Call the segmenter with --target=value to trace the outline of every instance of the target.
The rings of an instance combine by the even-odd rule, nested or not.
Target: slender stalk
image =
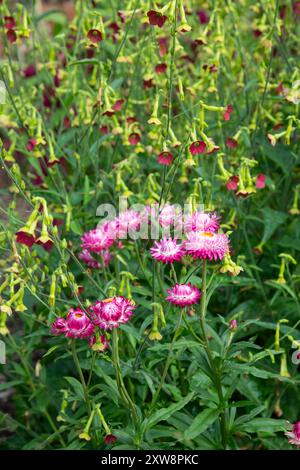
[[[165,382],[166,377],[171,361],[171,356],[173,351],[174,345],[178,336],[181,323],[183,315],[183,312],[181,312],[176,326],[175,331],[170,347],[168,355],[162,375],[159,385],[153,397],[150,407],[149,414],[151,413],[156,403],[159,396],[161,390]]]
[[[207,303],[207,261],[203,259],[202,274],[202,294],[200,306],[200,325],[204,342],[204,347],[206,352],[213,376],[213,380],[217,389],[220,404],[222,408],[221,415],[221,426],[222,442],[224,449],[226,449],[227,443],[227,431],[226,416],[224,408],[224,399],[219,371],[216,367],[214,361],[210,348],[208,338],[206,332],[206,328],[205,319]]]
[[[78,372],[79,377],[82,385],[86,405],[89,416],[90,415],[92,411],[89,397],[88,392],[88,390],[83,374],[80,364],[76,349],[76,344],[74,339],[71,343],[73,359]]]

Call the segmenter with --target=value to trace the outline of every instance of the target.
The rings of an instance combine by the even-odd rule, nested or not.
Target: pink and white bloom
[[[127,235],[129,233],[139,229],[141,224],[141,214],[133,210],[130,209],[120,213],[116,220],[118,231],[118,237],[121,238],[125,238]]]
[[[291,444],[295,445],[296,447],[300,447],[300,421],[299,421],[295,423],[294,422],[292,430],[290,431],[285,432],[285,435],[289,438],[288,441]]]
[[[211,215],[208,213],[197,211],[190,216],[186,216],[184,227],[186,232],[194,231],[212,232],[216,232],[219,228],[219,222],[217,217],[215,213]]]
[[[86,314],[79,308],[71,309],[68,314],[66,320],[67,327],[67,331],[65,332],[65,336],[69,338],[89,338],[94,332],[94,326]]]
[[[162,228],[166,228],[175,225],[176,222],[178,218],[178,211],[174,205],[168,205],[168,204],[161,208],[158,218],[159,223]]]
[[[67,324],[65,319],[61,317],[58,317],[53,323],[51,326],[51,332],[52,334],[58,336],[56,335],[64,334],[67,330],[68,329]]]
[[[180,261],[185,252],[183,244],[177,243],[177,239],[170,237],[171,238],[164,237],[162,240],[154,242],[154,246],[150,249],[152,258],[158,261],[165,263],[172,263],[175,261]]]
[[[195,259],[197,259],[222,260],[229,251],[229,239],[225,234],[221,234],[203,231],[204,232],[191,232],[187,234],[187,239],[184,243],[187,254],[191,255]]]
[[[90,231],[85,233],[81,238],[82,243],[81,246],[82,248],[92,252],[98,253],[110,247],[114,243],[114,238],[112,238],[112,234],[108,231],[105,231],[102,227]]]
[[[178,306],[183,307],[189,306],[198,302],[202,295],[200,291],[197,287],[193,286],[189,283],[187,284],[176,284],[172,288],[167,290],[168,296],[166,300],[173,304]]]
[[[120,296],[106,299],[102,301],[97,301],[94,305],[90,307],[94,323],[105,330],[117,328],[122,324],[127,322],[133,314],[135,307],[134,303],[130,300]]]
[[[87,249],[84,249],[78,256],[81,260],[91,268],[94,269],[100,269],[101,267],[100,263],[95,259]]]

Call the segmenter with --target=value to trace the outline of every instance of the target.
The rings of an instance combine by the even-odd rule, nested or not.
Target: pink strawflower
[[[164,228],[174,225],[177,219],[178,215],[176,209],[176,207],[172,205],[165,205],[160,211],[159,213],[158,220],[161,227]]]
[[[231,320],[229,325],[229,329],[233,331],[236,331],[238,327],[238,324],[236,319],[232,319],[234,320]]]
[[[193,286],[189,283],[190,284],[177,284],[170,289],[167,290],[168,296],[166,300],[178,306],[183,307],[189,306],[198,302],[202,295],[200,291],[197,287]]]
[[[206,149],[206,145],[205,142],[201,141],[194,141],[189,147],[189,149],[192,155],[201,154],[205,153]]]
[[[165,151],[163,152],[161,152],[158,156],[157,162],[160,164],[168,166],[172,163],[173,159],[173,156],[171,152]]]
[[[198,259],[221,260],[224,258],[225,254],[229,252],[229,239],[225,234],[221,234],[209,232],[191,232],[187,234],[187,239],[184,243],[187,254],[190,254],[195,259],[200,258]]]
[[[64,318],[58,317],[53,323],[51,326],[51,333],[54,335],[58,335],[63,334],[68,330],[66,321]]]
[[[154,242],[154,246],[150,249],[152,258],[158,261],[165,263],[172,263],[175,261],[180,261],[185,252],[183,244],[177,244],[177,238],[172,239],[172,237],[168,238],[164,237],[162,240]]]
[[[92,269],[100,269],[101,267],[100,263],[96,260],[95,259],[87,249],[85,249],[79,254],[79,258]]]
[[[186,217],[184,226],[186,232],[194,231],[209,232],[216,232],[219,228],[219,224],[218,219],[215,213],[211,215],[212,214],[196,211],[190,216]]]
[[[105,330],[109,329],[118,328],[122,324],[127,322],[133,314],[135,307],[134,303],[130,300],[120,296],[106,299],[102,301],[97,301],[91,308],[92,316],[94,323]]]
[[[258,176],[257,174],[256,183],[256,187],[257,189],[261,189],[265,188],[265,186],[266,176],[263,174],[259,174]]]
[[[120,213],[118,217],[115,220],[117,228],[118,237],[120,238],[124,238],[128,235],[127,234],[136,230],[138,230],[141,224],[141,214],[133,210],[130,209]]]
[[[112,238],[112,234],[108,231],[106,231],[102,228],[98,229],[91,230],[83,235],[81,238],[82,243],[81,246],[84,249],[86,249],[92,252],[98,253],[110,247],[114,243],[114,238]]]
[[[85,313],[79,308],[74,309],[72,308],[69,312],[66,319],[67,329],[65,336],[69,338],[89,338],[94,332],[94,325]]]
[[[300,421],[294,423],[291,431],[285,432],[285,435],[289,438],[288,441],[291,444],[295,445],[296,447],[300,447]]]

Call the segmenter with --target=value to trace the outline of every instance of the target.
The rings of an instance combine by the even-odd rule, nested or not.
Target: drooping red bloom
[[[120,111],[125,101],[124,99],[118,99],[114,104],[112,107],[112,109],[116,111]]]
[[[225,110],[223,116],[225,121],[229,121],[231,116],[231,114],[233,111],[233,107],[232,105],[228,105]]]
[[[117,13],[122,23],[125,23],[126,19],[126,16],[124,12],[122,11],[118,11]]]
[[[207,24],[209,21],[209,17],[208,13],[204,10],[200,10],[197,12],[200,24]]]
[[[37,142],[35,138],[30,138],[27,143],[26,148],[28,151],[32,151],[37,144]]]
[[[260,37],[262,35],[262,31],[258,29],[255,29],[251,32],[253,32],[253,36],[256,38]]]
[[[166,72],[167,68],[167,64],[163,63],[162,63],[155,65],[155,73],[158,74],[162,74]]]
[[[276,90],[278,96],[280,96],[282,93],[284,88],[283,86],[283,82],[281,81],[277,87]]]
[[[54,245],[55,244],[51,241],[53,240],[48,240],[44,243],[41,241],[39,240],[35,243],[43,247],[45,251],[49,252],[50,251],[51,251]]]
[[[210,67],[209,65],[209,73],[216,73],[218,71],[218,67],[214,64],[213,63]]]
[[[96,44],[101,42],[103,38],[103,36],[101,32],[97,29],[90,29],[87,34],[88,39],[93,43]]]
[[[15,19],[11,16],[5,16],[4,19],[4,25],[5,29],[10,30],[14,29],[16,25]]]
[[[201,154],[205,153],[206,149],[206,145],[204,141],[194,141],[189,147],[189,149],[192,155]]]
[[[293,13],[296,15],[300,15],[300,1],[297,1],[293,3]]]
[[[146,89],[153,88],[154,86],[153,79],[151,78],[149,79],[144,79],[143,81],[143,85],[144,89]]]
[[[160,57],[162,57],[168,53],[168,41],[166,37],[163,37],[158,39],[159,49],[159,53]]]
[[[24,69],[23,74],[25,78],[29,78],[36,75],[36,68],[34,64],[31,64],[29,65]]]
[[[35,242],[35,237],[29,233],[21,230],[16,233],[16,239],[17,243],[27,245],[25,246],[31,247]]]
[[[257,189],[261,189],[265,188],[265,186],[266,176],[263,174],[258,174],[256,180],[256,187]]]
[[[105,436],[105,443],[106,445],[110,445],[116,443],[117,439],[117,437],[115,435],[109,434]]]
[[[120,31],[120,27],[119,26],[116,22],[112,22],[109,26],[114,32],[116,34]]]
[[[12,29],[11,29],[6,32],[6,34],[7,38],[10,43],[15,43],[17,39],[17,36],[14,30]]]
[[[154,26],[158,26],[160,28],[163,26],[167,19],[167,16],[161,14],[161,13],[154,10],[151,10],[147,12],[147,17],[148,15],[150,25]]]
[[[104,125],[100,127],[99,130],[102,134],[107,135],[109,133],[109,129],[107,125]]]
[[[229,137],[226,138],[226,143],[227,147],[235,149],[233,148],[236,148],[238,146],[238,142],[234,139]]]
[[[171,152],[165,151],[163,152],[162,152],[158,155],[158,159],[157,160],[159,164],[165,165],[169,166],[172,162],[174,157],[173,156]]]
[[[233,190],[234,192],[237,189],[239,181],[239,177],[235,175],[234,175],[230,177],[226,184],[226,186],[229,191]]]
[[[140,135],[138,133],[134,132],[129,135],[128,140],[131,145],[137,145],[140,141]]]

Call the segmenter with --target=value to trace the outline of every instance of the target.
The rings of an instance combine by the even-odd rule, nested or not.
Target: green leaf
[[[74,391],[76,396],[82,398],[80,399],[84,400],[84,394],[83,389],[81,384],[78,380],[73,377],[67,377],[66,375],[65,379],[72,387]]]
[[[267,242],[273,234],[277,228],[285,222],[288,216],[287,214],[282,212],[276,211],[267,207],[267,208],[262,209],[261,211],[263,215],[264,225],[264,231],[263,235],[262,242]]]
[[[264,432],[273,433],[286,430],[286,420],[282,420],[269,418],[255,418],[250,421],[246,423],[241,424],[241,425],[236,427],[234,431],[241,431],[249,433]]]
[[[141,427],[143,432],[145,432],[156,424],[161,421],[164,421],[171,417],[173,414],[181,409],[188,403],[189,403],[194,396],[194,392],[193,392],[189,394],[183,399],[177,403],[175,403],[166,408],[161,409],[156,411],[153,415],[148,418],[146,418],[143,422]]]
[[[215,422],[219,415],[219,410],[214,408],[208,408],[199,413],[194,419],[190,427],[185,431],[184,435],[184,439],[192,439],[196,438],[199,434],[203,433],[209,426]]]

